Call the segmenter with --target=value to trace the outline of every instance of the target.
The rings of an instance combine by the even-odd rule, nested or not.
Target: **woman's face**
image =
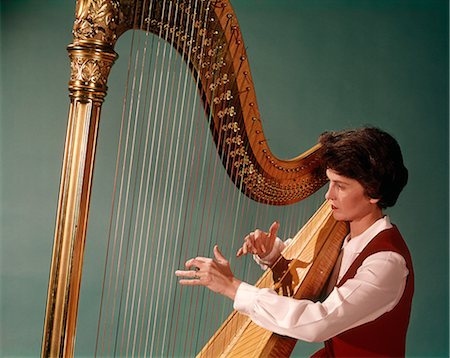
[[[332,169],[327,169],[326,174],[329,180],[329,187],[325,197],[331,204],[334,218],[339,221],[346,221],[351,222],[356,221],[360,221],[380,210],[377,205],[378,199],[374,199],[367,196],[363,187],[357,180],[340,175]]]

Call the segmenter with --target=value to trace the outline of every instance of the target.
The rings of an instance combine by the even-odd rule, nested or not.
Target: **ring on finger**
[[[199,269],[197,268],[195,271],[195,273],[193,279],[198,279],[196,280],[200,279],[200,277],[198,273],[199,273]]]

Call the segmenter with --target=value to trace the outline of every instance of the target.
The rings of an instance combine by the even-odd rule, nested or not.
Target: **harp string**
[[[148,191],[146,191],[143,208],[143,212],[140,221],[141,232],[139,236],[139,242],[137,250],[135,249],[136,238],[139,220],[136,219],[134,227],[133,240],[133,246],[131,252],[129,276],[127,281],[128,285],[126,291],[126,301],[124,311],[121,346],[121,356],[123,351],[125,342],[125,331],[127,339],[125,351],[128,352],[130,343],[134,312],[135,299],[139,267],[142,266],[140,270],[144,267],[144,257],[143,260],[143,264],[140,264],[141,259],[140,258],[141,251],[143,226],[145,218],[145,210]],[[139,184],[139,191],[137,203],[136,216],[139,216],[142,199],[142,190],[144,179],[145,165],[148,165],[146,157],[147,157],[147,151],[149,132],[149,128],[147,125],[145,140],[143,157],[140,162],[144,163],[141,172]],[[142,82],[144,71],[145,57],[148,40],[148,34],[146,34],[146,39],[143,52],[142,64],[139,84],[137,108],[139,108],[140,98],[142,90]],[[130,287],[133,280],[133,292],[131,300],[131,306],[129,312],[130,318],[128,318],[128,303],[130,295]],[[142,136],[144,131],[141,131],[140,142],[138,148],[138,158],[140,156]],[[132,277],[132,270],[133,266],[136,269],[134,277]],[[139,311],[140,306],[138,301],[137,313]],[[134,254],[137,251],[137,256],[134,260]],[[145,92],[148,93],[148,84]],[[128,329],[126,329],[126,325],[128,322]]]
[[[147,152],[149,136],[149,126],[147,125],[145,140],[143,148],[144,153],[141,162],[144,163],[141,172],[139,183],[138,203],[136,211],[138,216],[141,211],[140,207],[142,202],[142,211],[141,218],[135,220],[133,236],[133,245],[130,263],[130,267],[136,267],[136,273],[132,279],[132,272],[131,268],[129,271],[128,286],[126,291],[127,295],[126,303],[124,313],[122,332],[121,353],[122,353],[124,344],[126,327],[125,326],[128,322],[127,336],[126,334],[127,339],[125,351],[128,353],[129,349],[134,320],[137,320],[139,316],[133,314],[135,305],[138,280],[139,267],[141,267],[141,272],[143,272],[142,267],[145,267],[146,256],[144,256],[141,263],[141,250],[143,238],[143,225],[145,222],[145,211],[148,191],[145,191],[144,195],[145,199],[142,199],[142,194],[144,183],[145,166],[150,167],[147,162]],[[142,84],[144,76],[144,69],[148,44],[148,32],[147,32],[144,46],[143,47],[143,53],[140,78],[139,84],[137,108],[139,108],[140,99],[142,90]],[[130,285],[133,280],[133,287],[131,301],[131,306],[129,312],[130,319],[128,316],[128,301],[130,293]],[[138,230],[139,225],[140,227],[140,231],[137,250],[134,246],[137,240]],[[140,308],[140,297],[139,295],[137,305],[136,312],[139,312]],[[146,90],[145,103],[147,100],[148,88],[148,84],[147,82]],[[141,141],[144,132],[142,129],[140,140]],[[133,258],[136,251],[137,255],[135,261]],[[135,343],[136,336],[134,333],[133,340]],[[142,279],[139,287],[142,289]],[[139,145],[139,152],[141,149],[141,143]],[[146,107],[144,103],[144,111]],[[143,118],[145,118],[145,113],[144,113]],[[147,253],[144,250],[144,255]]]
[[[131,330],[134,328],[132,350],[132,356],[134,356],[135,349],[140,316],[143,286],[144,282],[144,274],[147,261],[148,239],[144,239],[144,234],[146,215],[150,174],[149,173],[151,168],[147,154],[151,129],[150,126],[151,121],[147,121],[144,149],[143,162],[146,163],[147,170],[147,174],[145,177],[145,167],[142,169],[140,183],[139,191],[144,190],[144,194],[141,217],[139,225],[139,240],[137,264],[139,264],[140,254],[143,250],[143,255],[141,264],[138,294],[137,305],[134,315],[129,321],[127,340],[127,346],[126,351],[128,351],[131,337]],[[134,281],[132,306],[129,314],[133,316],[135,298],[137,287],[138,275],[135,275],[135,281]],[[147,79],[146,94],[146,103],[148,98],[148,92],[149,88]],[[144,249],[141,251],[142,241],[144,241]],[[144,48],[145,51],[148,43],[146,39],[146,44]],[[134,327],[131,326],[134,319],[135,321]],[[146,35],[147,39],[149,35],[147,31]],[[141,189],[144,185],[145,181],[145,189]],[[144,109],[147,107],[144,104]],[[153,43],[153,36],[151,42]],[[136,230],[138,225],[136,224]]]
[[[136,241],[134,236],[131,252],[130,262],[129,267],[128,285],[126,290],[124,292],[124,286],[122,283],[121,298],[126,292],[126,298],[125,302],[123,322],[122,331],[122,339],[120,349],[121,356],[122,356],[125,334],[125,325],[127,321],[128,306],[128,302],[130,289],[132,270],[133,267],[138,267],[139,261],[137,263],[133,263],[135,250],[135,245],[134,247]],[[136,113],[136,118],[140,118],[139,113],[142,88],[143,70],[145,62],[145,57],[141,59],[142,65],[139,84],[139,88],[137,92]],[[136,216],[138,216],[140,207],[141,200],[141,196],[142,174],[141,178],[137,203]],[[144,148],[144,158],[140,160],[136,167],[136,174],[138,171],[138,167],[141,162],[145,165],[146,161],[146,152]],[[138,151],[137,156],[140,157],[141,147],[141,143],[139,143],[137,151]],[[136,191],[136,182],[135,180],[133,188],[133,193],[137,192]],[[131,324],[132,320],[129,320],[129,326],[128,333],[131,329]],[[135,220],[135,234],[138,220]],[[145,50],[146,46],[144,46],[144,52],[143,50],[144,57],[146,52]],[[138,253],[138,261],[140,258],[140,250]],[[119,308],[120,313],[122,305],[120,303]],[[144,167],[142,167],[141,172],[144,172]],[[130,168],[133,164],[130,160]],[[142,131],[141,133],[140,140],[142,140]],[[147,141],[148,135],[146,135],[146,143]],[[133,144],[134,142],[135,136],[133,136]],[[127,342],[129,342],[129,333],[128,338]],[[127,253],[126,257],[128,257],[128,249]],[[123,277],[125,280],[125,272]],[[119,329],[117,329],[117,333],[119,333]],[[134,196],[133,198],[133,205],[134,203]],[[132,214],[135,213],[133,209]],[[129,344],[127,343],[127,349]],[[136,180],[138,176],[136,175]],[[131,224],[130,227],[131,230]],[[119,319],[118,322],[119,325]]]
[[[198,172],[198,168],[197,166],[197,171],[196,178],[195,182],[198,182],[198,177],[202,178],[200,180],[199,189],[195,189],[201,191],[202,191],[203,187],[203,179],[205,176],[205,169],[206,171],[204,164],[202,166],[201,173],[199,176]],[[208,152],[208,141],[206,141],[204,145],[205,150],[201,149],[203,147],[202,143],[199,152],[198,150],[199,156],[202,152],[204,153],[204,157],[205,159]],[[202,122],[202,126],[201,131],[203,133],[208,129],[205,129],[205,122]],[[205,199],[203,202],[202,209],[203,213],[205,212],[205,209],[206,197],[205,195]],[[198,241],[198,245],[196,251],[199,252],[200,246],[200,241]],[[206,21],[208,12],[205,13],[205,18],[204,23],[206,26]],[[203,224],[204,223],[200,222],[200,228],[203,228]],[[197,73],[197,83],[198,85],[199,78]],[[204,218],[204,214],[203,215],[202,213],[199,217]],[[198,305],[198,298],[196,300],[196,305]],[[204,40],[204,35],[202,38],[202,44]],[[193,298],[192,294],[191,297],[191,303],[193,299]],[[192,305],[189,305],[190,309],[192,308]],[[200,237],[203,236],[207,236],[205,235],[201,235],[200,233]],[[205,163],[204,159],[201,163]],[[210,170],[210,168],[208,168],[208,174]],[[191,225],[192,224],[192,220],[190,220]],[[209,180],[205,180],[206,183]],[[210,210],[208,210],[208,213],[210,213]],[[208,223],[208,220],[206,220],[206,223]],[[198,297],[198,293],[197,292],[197,297]],[[194,209],[193,207],[190,209]],[[192,230],[188,230],[189,232]],[[210,124],[209,122],[208,125]],[[185,257],[187,256],[186,254]]]
[[[152,106],[150,106],[149,114],[147,119],[149,129],[150,123],[154,122],[151,144],[151,154],[149,158],[146,191],[146,198],[147,198],[149,187],[150,189],[149,180],[151,176],[150,173],[155,172],[151,186],[149,218],[147,221],[146,236],[146,253],[149,241],[151,244],[149,252],[150,261],[148,262],[147,267],[143,268],[141,278],[142,286],[144,277],[147,277],[145,284],[144,307],[143,312],[146,312],[147,306],[147,298],[150,287],[150,279],[153,278],[152,290],[154,290],[154,278],[150,275],[152,264],[158,260],[158,256],[154,257],[155,247],[155,242],[153,239],[155,235],[155,227],[151,228],[152,221],[154,216],[158,211],[160,187],[162,181],[161,176],[163,172],[159,173],[159,180],[157,181],[158,168],[160,164],[160,153],[158,143],[155,147],[155,142],[161,143],[162,129],[162,123],[158,125],[158,111],[155,109],[154,121],[152,122],[151,119],[153,104],[154,92],[156,85],[157,71],[156,66],[153,72],[153,81],[149,81],[152,83],[151,100]],[[141,329],[139,341],[139,353],[142,348],[142,343],[144,328],[146,322],[142,320],[140,325]],[[159,54],[161,46],[161,35],[157,40],[156,58],[155,63],[159,60]],[[160,98],[160,87],[162,80],[160,77],[158,87],[158,91],[156,107],[158,107]],[[153,154],[156,150],[156,159],[153,159]],[[152,309],[152,303],[151,302],[148,309]],[[158,133],[158,138],[156,142],[156,133]],[[151,164],[154,160],[154,169]],[[135,315],[141,316],[138,311]],[[158,193],[155,200],[155,192]],[[146,332],[146,338],[148,335],[148,329]],[[157,132],[158,126],[160,130]],[[144,274],[145,270],[148,274]],[[142,218],[145,218],[144,213]],[[157,273],[154,270],[154,275]]]
[[[214,191],[216,187],[216,178],[218,160],[212,161],[216,154],[211,142],[208,138],[205,138],[204,145],[201,173],[200,175],[199,192],[205,192],[201,206],[200,221],[200,230],[199,234],[197,252],[202,252],[203,255],[210,256],[212,251],[211,248],[213,243],[217,242],[214,232],[213,222],[211,220],[211,215],[215,215],[212,202],[214,198]],[[201,323],[208,322],[209,302],[210,292],[204,292],[200,289],[196,289],[196,296],[193,313],[191,307],[189,315],[194,316],[194,330],[198,332],[202,331]],[[192,354],[193,347],[198,346],[199,333],[195,338],[190,340],[188,355]],[[211,126],[211,114],[208,118],[207,127]],[[220,71],[216,77],[220,77]],[[215,110],[212,107],[211,113]],[[206,328],[205,323],[202,328]],[[202,130],[208,130],[203,127]]]
[[[208,313],[212,310],[208,309],[209,303],[209,299],[211,296],[211,292],[206,292],[208,304],[204,305],[205,293],[200,297],[201,301],[196,301],[194,313],[194,317],[201,317],[197,313],[198,308],[199,304],[204,307],[205,316],[204,319],[197,319],[197,330],[200,331],[198,326],[206,320],[208,322]],[[239,217],[235,214],[239,212],[240,202],[237,206],[233,205],[234,208],[233,211],[235,215],[232,216],[233,220],[229,222],[231,222],[233,229],[230,237],[236,238],[236,230],[238,222],[235,220]],[[207,252],[211,253],[211,246],[214,240],[209,240],[204,243],[204,246],[208,248]],[[213,176],[215,176],[216,171],[218,162],[216,160],[213,171]],[[208,238],[214,238],[209,234],[202,237],[205,241]],[[234,164],[233,160],[227,162],[226,166]],[[192,350],[192,339],[188,353],[190,354]],[[219,71],[217,78],[221,78],[223,73]],[[222,153],[228,154],[229,149],[227,151],[222,149]],[[209,217],[206,221],[206,226],[210,222]],[[206,325],[203,324],[203,333],[206,329]],[[227,197],[233,196],[233,199],[235,199],[235,195],[227,195]],[[213,190],[214,186],[210,186],[211,193]],[[199,334],[197,337],[197,344],[200,337]],[[226,242],[226,247],[229,247],[228,242]],[[210,216],[212,212],[208,212],[208,216]],[[208,205],[211,206],[211,199]],[[208,168],[208,176],[210,170]],[[208,163],[212,163],[209,160]],[[212,151],[209,155],[211,156]],[[227,26],[230,24],[228,22]],[[206,228],[206,233],[208,230]],[[214,208],[217,210],[217,207]],[[229,158],[229,156],[226,157]],[[205,163],[205,161],[202,162]],[[236,191],[233,192],[236,193]],[[209,197],[212,198],[212,196]],[[203,227],[203,225],[200,226]]]
[[[197,299],[195,311],[197,311],[198,304],[198,300]],[[192,342],[191,340],[190,350],[189,348],[189,353],[191,352],[192,346]],[[231,235],[233,238],[237,236],[233,234]],[[208,293],[208,298],[210,297],[210,293]],[[207,309],[204,311],[209,312],[209,310]],[[211,242],[210,241],[208,246],[210,246]],[[235,226],[234,224],[234,230],[236,227],[236,225]],[[209,221],[210,220],[205,221],[208,223]],[[194,314],[194,318],[196,315],[197,314]],[[206,327],[206,325],[202,326],[205,327]],[[236,221],[235,220],[235,225],[236,223]],[[224,153],[226,152],[224,151],[223,151]],[[235,232],[235,230],[232,231]],[[205,152],[206,154],[206,151]],[[215,171],[215,168],[214,169]]]
[[[196,113],[194,105],[195,97],[192,97],[192,93],[196,90],[191,85],[189,92],[188,98],[192,98],[188,101],[192,107],[192,114],[190,120],[191,123],[189,135],[189,143],[191,143],[192,137],[192,123],[195,117],[198,117],[198,113]],[[198,179],[199,175],[198,164],[194,172],[190,167],[189,176],[186,169],[184,173],[184,181],[188,176],[191,183],[193,176]],[[191,214],[188,221],[188,225],[189,229],[186,231],[189,233],[195,219],[192,214],[194,211],[195,200],[192,200],[191,205],[192,205],[190,210],[188,210]],[[198,191],[197,184],[197,180],[194,180],[195,184],[193,187],[193,192],[188,190],[186,198],[186,207],[188,203],[191,197],[195,196],[195,192]],[[180,229],[182,232],[181,223],[182,214],[180,210],[178,217],[178,222],[176,232],[177,245],[180,235]],[[193,148],[201,148],[201,143],[195,134],[193,139],[194,143]],[[190,162],[192,156],[196,153],[188,152],[186,163]],[[189,43],[188,60],[192,54],[192,42]],[[187,245],[183,245],[185,240],[181,239],[181,246],[188,247],[189,245],[190,237],[188,234]],[[179,310],[178,312],[175,326],[174,328],[177,333],[178,325],[178,320]],[[179,266],[182,258],[179,255],[178,260],[172,260]],[[173,322],[174,312],[172,312],[172,316],[170,330],[171,332],[173,327],[172,322]],[[202,122],[201,132],[205,132],[204,126],[204,122]],[[183,189],[182,198],[186,195],[185,191]],[[191,37],[194,29],[192,25],[191,30]],[[195,131],[197,134],[199,130],[197,126]],[[196,83],[198,84],[199,79],[197,76]],[[197,153],[201,154],[201,149],[199,149]],[[186,224],[186,215],[183,221]],[[176,300],[176,296],[172,295],[173,299]],[[176,244],[174,247],[174,253],[175,255]],[[199,159],[194,162],[199,163]],[[195,6],[197,6],[197,2],[195,2]],[[172,269],[176,269],[174,265]],[[189,74],[186,71],[186,76]],[[183,204],[184,200],[181,201]]]
[[[162,268],[166,266],[164,262],[167,241],[167,232],[163,236],[162,231],[164,226],[162,221],[158,227],[158,234],[155,229],[156,238],[163,238],[158,240],[156,255],[156,259],[158,262],[161,255],[161,264],[159,270],[156,271],[153,284],[157,281],[156,292],[161,292],[164,300],[164,298],[166,291],[161,289],[162,281]],[[150,347],[150,351],[153,351],[153,347],[155,343],[156,322],[160,322],[159,313],[159,307],[161,296],[157,294],[156,299],[154,313],[152,317],[155,323],[153,326]],[[159,195],[162,191],[162,207],[159,209],[163,217],[166,216],[166,207],[169,178],[164,181],[164,189],[161,188],[163,181],[160,181],[160,187],[158,191],[158,197],[157,201],[159,204],[160,199]],[[172,134],[169,145],[168,154],[166,154],[167,150],[166,144],[169,142],[168,137],[169,126],[166,126],[166,130],[164,136],[164,140],[162,158],[168,157],[168,162],[172,163],[171,156],[174,128],[172,127]],[[166,66],[165,67],[170,68],[170,64],[174,47],[168,45],[169,37],[169,32],[167,28],[165,36],[165,41],[163,55],[163,63],[166,56],[167,49],[169,53]],[[162,95],[162,101],[161,116],[166,112],[166,100],[169,87],[169,81],[170,71],[167,71],[164,86],[164,92]],[[172,13],[172,3],[169,3],[168,16],[169,18]],[[161,70],[160,85],[161,85],[164,71],[164,68]],[[153,302],[154,296],[154,289],[152,286],[152,293],[151,297]],[[159,87],[158,98],[159,98],[161,89]],[[168,110],[168,115],[170,118],[170,107]],[[156,273],[159,271],[159,278]],[[175,17],[175,25],[177,19]],[[175,121],[171,123],[174,125]],[[158,147],[159,149],[160,143],[159,142]],[[171,41],[173,42],[173,37]]]
[[[201,130],[204,131],[204,130],[205,129]],[[197,173],[197,175],[198,175],[198,174]],[[195,187],[194,186],[194,188],[195,188]]]
[[[172,265],[171,267],[171,271],[170,272],[166,272],[166,274],[172,274],[175,268],[176,267]],[[188,55],[190,58],[191,54],[192,42],[190,45],[190,48],[188,52]],[[202,127],[201,131],[204,132],[205,132],[204,123],[203,121],[202,123]],[[169,312],[166,308],[166,317],[168,316]],[[164,323],[164,326],[167,327],[167,319]],[[162,345],[162,349],[164,352],[165,347],[166,346]],[[195,8],[194,10],[194,16],[196,13]],[[173,281],[171,281],[171,286],[172,288]],[[192,24],[195,20],[195,16],[192,22]],[[198,113],[194,116],[197,117],[198,117]],[[198,167],[196,171],[198,174]],[[174,251],[176,248],[176,246],[174,246]],[[163,338],[165,341],[165,334]],[[172,260],[172,263],[176,262]],[[195,5],[195,7],[197,3],[196,1]],[[203,176],[201,173],[200,176]],[[192,29],[193,31],[193,27],[192,25]],[[192,223],[191,221],[190,226]],[[199,175],[197,174],[196,174],[197,176]],[[201,152],[200,150],[199,153]],[[168,267],[170,266],[165,266]],[[159,333],[161,332],[160,330]]]
[[[193,206],[195,200],[191,200],[192,192],[197,190],[195,184],[192,189],[191,186],[185,187],[181,190],[181,209],[178,214],[175,237],[176,237],[176,244],[174,247],[174,258],[178,242],[180,239],[180,253],[174,261],[175,266],[180,268],[183,258],[187,256],[190,238],[189,234],[191,230],[186,230],[186,226],[191,227],[193,222],[192,215],[193,211],[192,208],[188,209],[190,200]],[[172,311],[170,323],[169,336],[172,336],[172,357],[176,346],[175,344],[179,326],[181,303],[180,305],[181,293],[179,290],[180,297],[176,294],[172,295],[173,307],[178,307],[177,312]],[[198,146],[196,132],[198,132],[198,127],[195,127],[195,133],[193,124],[195,115],[194,106],[192,99],[187,101],[188,103],[187,108],[192,108],[189,120],[188,144],[187,148],[194,148]],[[193,151],[187,151],[185,162],[186,164],[184,169],[182,182],[192,182],[193,176],[198,177],[198,174],[194,174],[193,167],[188,165],[193,159],[194,154]],[[190,86],[187,97],[191,98],[192,94],[196,89]],[[186,73],[183,92],[184,94],[189,73],[186,68]],[[187,238],[184,237],[184,232],[187,232]],[[184,109],[184,97],[182,101]],[[192,53],[189,50],[189,55]]]
[[[178,240],[179,226],[175,229],[173,220],[169,231],[169,221],[166,221],[166,238],[169,233],[178,233],[174,236],[175,241],[172,245],[173,240],[170,240],[170,246],[174,246],[169,248],[169,250],[172,249],[172,256],[168,256],[172,258],[166,266],[165,274],[167,278],[175,269],[175,262],[174,258],[176,254],[176,249],[178,245]],[[168,328],[169,320],[169,316],[170,310],[166,308],[165,316],[163,320],[164,327],[163,332],[162,338],[158,337],[158,340],[161,341],[161,348],[162,346],[161,354],[164,355],[165,343]],[[178,157],[181,128],[181,124],[179,124],[177,131],[177,138],[176,143],[175,152],[173,157],[175,166],[180,162],[176,158]],[[182,75],[181,64],[181,56],[180,58],[180,74],[177,89],[175,107],[176,109],[178,107],[178,103],[180,99],[180,88]],[[172,298],[173,284],[173,280],[169,280],[169,288],[164,287],[164,292],[169,292],[169,296],[167,300],[169,303]],[[174,182],[173,180],[176,176],[172,176],[172,181],[170,187],[169,205],[172,206]],[[188,74],[188,70],[186,66],[185,73],[185,85],[187,78]],[[172,215],[172,209],[170,206],[168,209],[168,215]],[[174,125],[176,122],[176,112],[174,114],[173,121]],[[191,56],[191,52],[189,49],[189,57]],[[186,23],[188,24],[187,20],[188,18],[186,16]],[[181,99],[184,100],[184,94]],[[186,87],[184,84],[184,92]],[[180,112],[182,114],[182,108]],[[175,195],[175,201],[177,196]],[[167,284],[166,280],[165,287]],[[176,193],[179,191],[177,189]],[[179,41],[177,45],[179,45]]]
[[[109,310],[110,293],[112,278],[112,271],[108,271],[109,262],[111,258],[114,259],[114,255],[116,251],[116,239],[113,240],[113,247],[111,248],[111,242],[116,203],[117,185],[119,174],[121,151],[123,140],[123,135],[125,123],[127,96],[129,89],[130,82],[131,64],[132,54],[134,51],[134,39],[135,31],[132,32],[131,42],[125,87],[122,105],[122,110],[119,133],[119,137],[117,149],[115,170],[112,195],[110,216],[108,228],[107,241],[101,293],[100,303],[94,354],[97,356],[99,346],[100,334],[104,312]],[[105,319],[103,326],[103,330],[101,342],[101,355],[103,355],[105,348],[105,342],[104,337],[106,336],[107,322]],[[106,296],[105,293],[105,288],[108,272],[109,276]],[[116,231],[114,231],[114,238],[116,238]],[[120,184],[119,192],[123,186]],[[118,196],[120,201],[121,196],[120,193]],[[110,255],[111,250],[112,250],[112,255]]]
[[[118,231],[120,220],[121,212],[127,213],[127,207],[130,175],[128,175],[128,181],[125,198],[125,207],[123,210],[121,203],[123,195],[123,184],[125,180],[128,151],[133,104],[136,78],[139,55],[135,56],[135,62],[132,88],[128,116],[128,121],[125,138],[125,145],[123,150],[124,154],[123,158],[118,153],[117,166],[122,159],[122,172],[120,182],[120,187],[116,212],[116,221],[114,237],[114,247],[112,253],[112,257],[115,258],[116,254],[116,249],[118,238]],[[105,337],[109,324],[109,335],[107,353],[110,354],[110,346],[113,329],[113,324],[116,304],[115,302],[117,295],[119,274],[121,269],[123,239],[124,237],[122,229],[122,234],[120,237],[119,252],[117,255],[117,262],[116,279],[115,283],[110,324],[106,318],[104,325],[104,332],[103,337]],[[109,285],[106,306],[107,311],[109,308],[111,297],[111,285],[113,277],[113,264],[111,267]],[[133,31],[132,39],[132,46],[130,52],[130,66],[134,50],[134,45],[135,31]],[[123,118],[126,111],[128,91],[125,92],[123,110],[124,111]],[[122,221],[122,227],[124,229],[126,218],[124,214]],[[135,124],[134,128],[137,128],[136,122],[138,118],[136,115],[134,124]],[[128,174],[130,174],[132,163],[129,166]],[[102,345],[102,355],[104,351],[104,342]],[[129,158],[131,158],[134,152],[132,150]],[[121,133],[123,132],[123,126],[122,124]],[[127,83],[129,82],[129,74],[128,76]],[[120,138],[122,138],[123,134],[120,134]],[[134,162],[130,159],[130,163]]]
[[[116,260],[117,248],[119,244],[119,252],[117,260],[120,262],[122,244],[122,240],[118,243],[119,240],[118,235],[120,212],[124,186],[126,157],[122,159],[122,152],[126,156],[128,152],[127,150],[129,141],[130,122],[131,111],[128,112],[128,120],[126,123],[127,111],[127,99],[130,88],[130,80],[134,83],[137,63],[135,63],[133,79],[130,78],[132,63],[132,56],[134,52],[136,31],[132,31],[132,36],[125,91],[123,102],[122,116],[116,164],[111,214],[110,225],[105,263],[105,279],[107,271],[109,273],[109,277],[106,296],[106,301],[104,305],[104,285],[103,283],[98,329],[98,333],[100,330],[101,320],[104,311],[109,312],[110,310],[111,299],[113,299],[113,309],[111,314],[104,315],[103,332],[101,346],[101,355],[104,355],[105,349],[105,344],[107,344],[106,350],[109,356],[111,348],[110,344],[112,340],[114,315],[115,299],[117,295],[117,279],[115,283],[113,298],[111,297],[112,283],[114,278],[112,268],[108,271],[109,259]],[[95,355],[97,354],[99,334],[97,334]],[[109,255],[111,239],[113,243],[111,255]],[[120,265],[117,264],[116,278],[118,278],[118,272]],[[119,187],[119,191],[117,194],[117,184],[118,180],[120,181]],[[105,340],[108,334],[108,325],[109,327],[109,339]],[[125,138],[123,138],[123,133],[126,125]],[[134,87],[131,83],[131,91],[134,92]],[[111,229],[114,221],[114,230]],[[120,167],[120,179],[119,178],[119,169]],[[122,150],[122,145],[126,147]]]
[[[135,234],[132,243],[133,242],[131,250],[130,264],[126,266],[126,262],[128,259],[128,251],[131,231],[128,234],[127,247],[125,259],[124,271],[122,277],[122,282],[121,297],[119,307],[119,315],[122,311],[122,300],[125,292],[126,294],[122,332],[122,340],[120,348],[121,355],[122,355],[125,333],[125,325],[127,321],[128,303],[130,289],[132,270],[133,267],[138,267],[139,260],[137,264],[133,264],[135,249]],[[136,130],[138,127],[138,120],[140,116],[139,112],[140,108],[141,94],[142,90],[143,70],[145,62],[146,46],[144,46],[141,71],[139,82],[139,87],[137,91],[137,97],[135,111],[135,123],[133,133],[132,148],[131,153],[135,153],[134,146],[136,138]],[[136,175],[132,191],[134,195],[133,196],[131,212],[131,216],[134,214],[136,182],[138,176]],[[139,213],[141,198],[141,187],[142,181],[141,179],[137,203],[136,217]],[[128,285],[127,290],[124,292],[125,276],[125,270],[129,267]],[[130,155],[129,174],[128,178],[129,178],[134,164],[132,155]],[[135,171],[138,172],[138,168],[141,162],[146,164],[145,154],[143,160],[137,163]],[[139,143],[137,151],[137,157],[140,158],[141,143]],[[139,56],[136,54],[136,60],[135,73],[137,73],[137,64]],[[130,103],[130,115],[132,112],[133,102]],[[135,229],[134,233],[136,233],[138,219],[136,220]],[[128,333],[131,329],[131,320],[129,320],[129,326]],[[129,191],[130,181],[128,181],[127,192]],[[134,101],[134,95],[131,96],[131,101]],[[133,89],[135,88],[135,78],[132,84],[134,84]],[[116,334],[118,335],[120,329],[117,329]],[[117,323],[117,327],[120,322],[119,317]],[[142,131],[141,133],[140,140],[142,140]],[[146,143],[148,139],[148,134],[146,137]],[[129,226],[129,230],[131,230],[131,224]],[[148,36],[146,36],[146,41],[147,43]],[[154,91],[154,87],[152,87],[152,92]],[[160,97],[158,93],[158,102]],[[141,171],[144,172],[144,166]],[[160,132],[159,138],[161,138],[161,134]],[[140,258],[138,254],[138,261]],[[156,68],[154,72],[156,74]],[[130,223],[132,218],[130,217]],[[129,337],[127,341],[129,343]]]

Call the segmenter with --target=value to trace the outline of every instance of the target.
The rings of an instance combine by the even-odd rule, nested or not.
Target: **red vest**
[[[411,257],[408,249],[398,229],[394,226],[393,228],[380,232],[363,250],[352,264],[338,285],[339,286],[343,285],[347,280],[353,278],[364,260],[369,256],[375,253],[383,251],[392,251],[398,253],[404,257],[409,273],[404,292],[399,302],[391,311],[387,312],[373,321],[348,330],[336,336],[325,342],[325,348],[314,354],[313,357],[405,357],[406,335],[410,317],[412,299],[414,290],[414,275]]]

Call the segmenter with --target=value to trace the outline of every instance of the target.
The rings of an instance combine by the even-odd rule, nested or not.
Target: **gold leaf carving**
[[[100,60],[78,57],[80,58],[73,59],[71,63],[71,81],[81,81],[86,84],[101,87],[106,85],[108,75],[111,67],[110,63]]]
[[[113,0],[79,0],[77,4],[76,19],[74,23],[73,32],[74,38],[80,40],[97,40],[112,45],[117,41],[117,27],[119,22],[120,12],[120,7],[117,1]]]

